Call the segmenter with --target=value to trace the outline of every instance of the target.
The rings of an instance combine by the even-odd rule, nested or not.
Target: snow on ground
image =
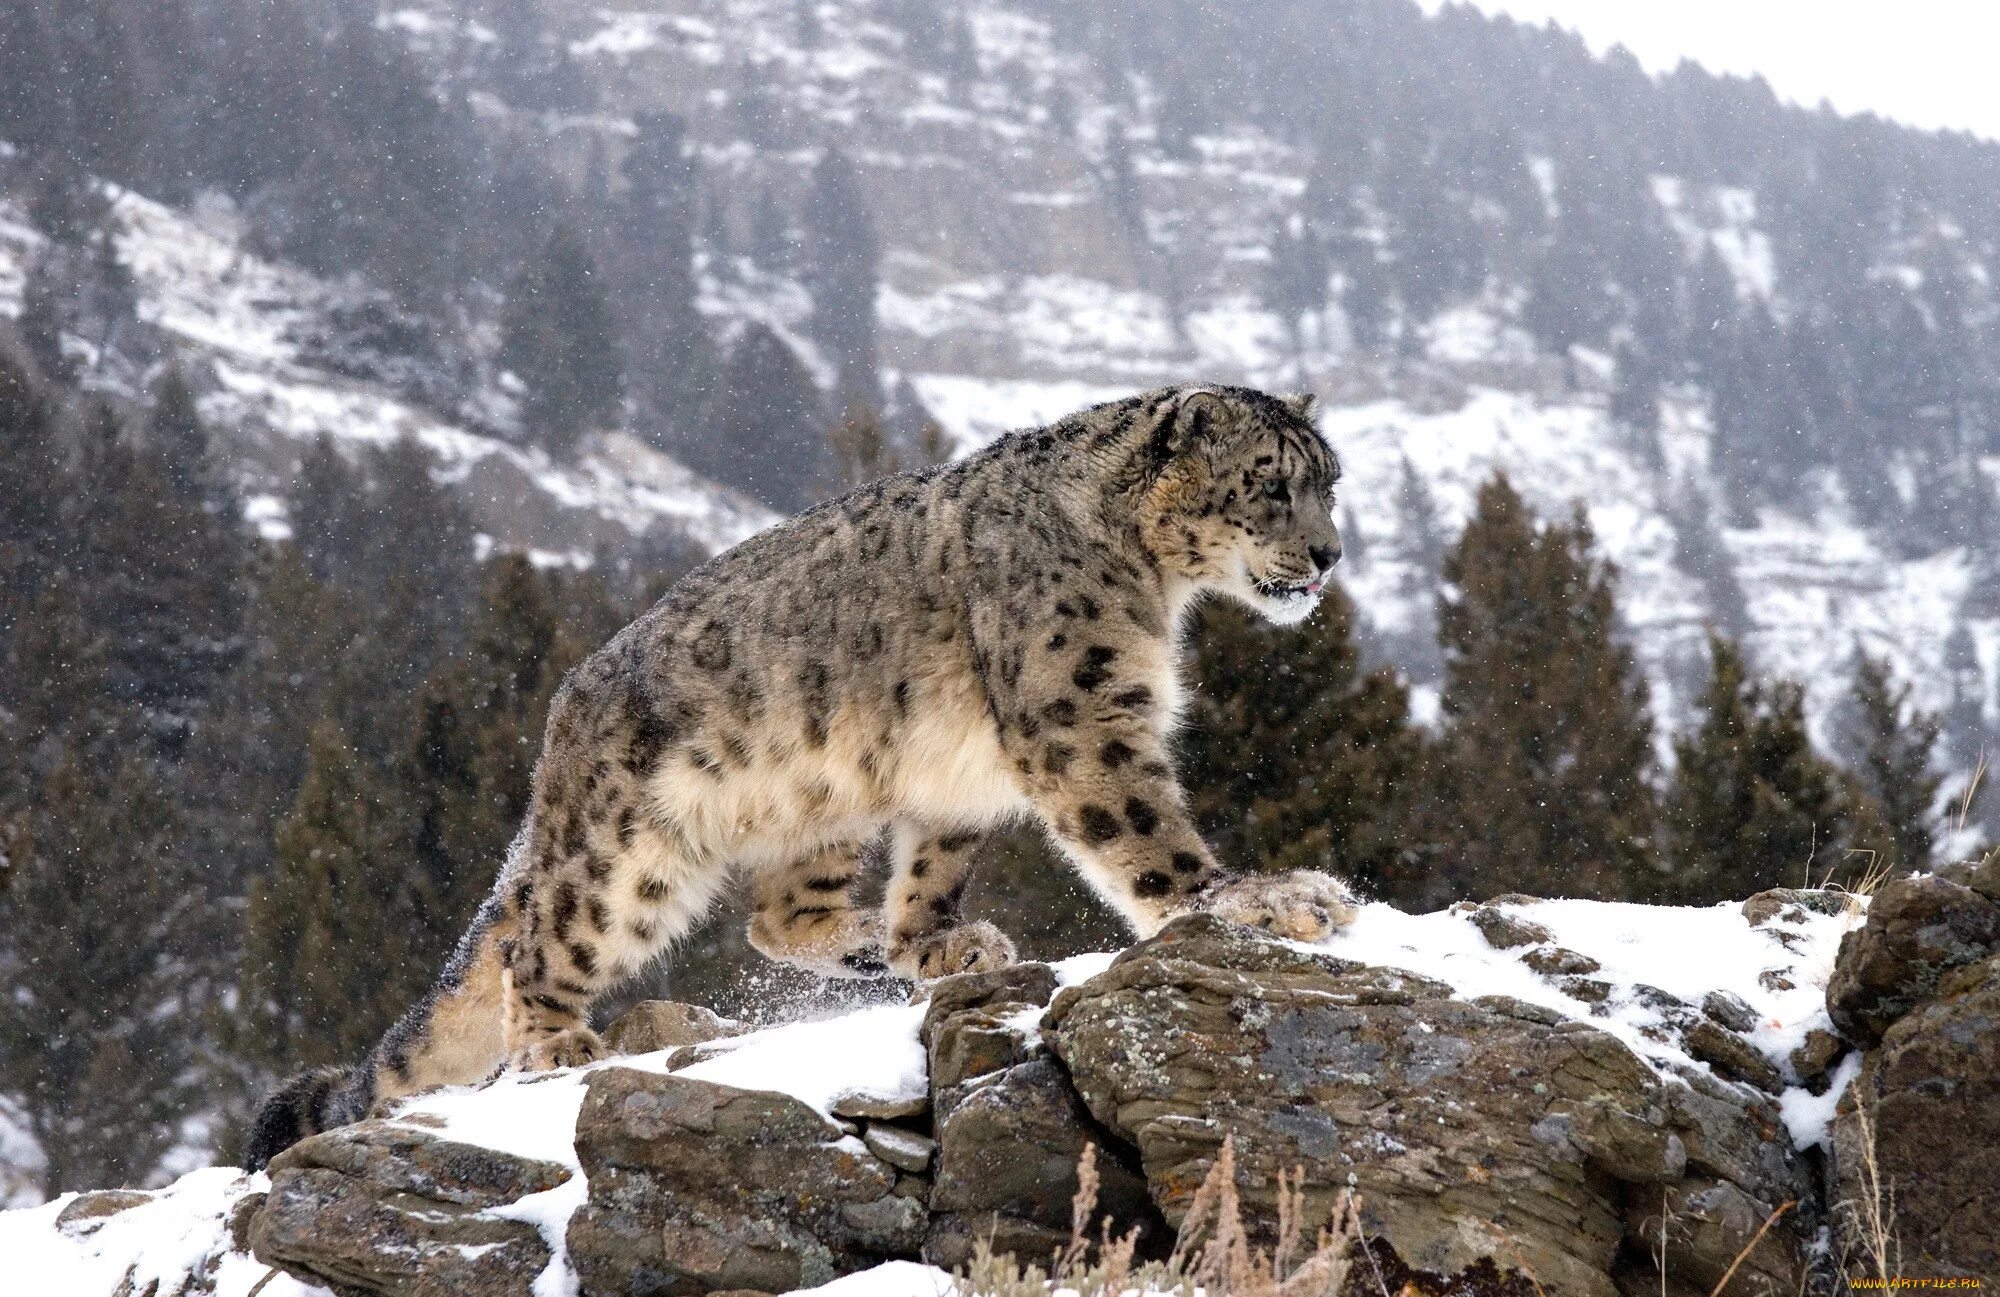
[[[918,1036],[925,1005],[878,1005],[827,1020],[776,1027],[712,1043],[703,1060],[681,1070],[681,1075],[740,1088],[778,1089],[829,1115],[835,1100],[852,1095],[892,1101],[922,1098],[928,1091],[926,1058]]]
[[[20,315],[26,278],[25,269],[47,241],[44,237],[29,225],[26,215],[16,202],[0,201],[0,315],[15,320]]]
[[[1673,1068],[1710,1069],[1684,1051],[1647,988],[1656,988],[1697,1009],[1711,992],[1724,991],[1745,1001],[1757,1019],[1746,1039],[1788,1078],[1790,1055],[1813,1029],[1832,1031],[1824,996],[1842,935],[1865,918],[1865,904],[1857,897],[1845,914],[1779,918],[1753,928],[1736,902],[1696,908],[1556,899],[1500,907],[1551,930],[1554,945],[1587,956],[1603,966],[1590,976],[1613,987],[1601,1005],[1574,998],[1521,961],[1522,950],[1497,950],[1469,919],[1469,909],[1410,916],[1384,904],[1368,904],[1354,923],[1320,947],[1342,957],[1415,972],[1447,982],[1460,996],[1504,995],[1542,1006],[1607,1031],[1671,1077]],[[1838,1089],[1826,1099],[1794,1086],[1781,1101],[1794,1142],[1803,1147],[1823,1142]]]
[[[255,1288],[261,1297],[332,1297],[328,1290],[277,1274],[248,1256],[231,1250],[227,1220],[243,1196],[268,1189],[268,1178],[218,1166],[190,1173],[142,1204],[104,1218],[58,1227],[55,1220],[77,1195],[65,1195],[36,1208],[0,1213],[0,1250],[10,1291],[71,1297],[109,1297],[115,1290],[179,1294],[188,1278],[212,1270],[214,1297],[246,1297]],[[130,1272],[129,1286],[119,1287]]]
[[[1742,998],[1757,1018],[1747,1039],[1780,1070],[1809,1030],[1829,1028],[1823,993],[1840,937],[1864,913],[1858,900],[1845,915],[1781,918],[1753,929],[1735,904],[1682,909],[1573,900],[1550,900],[1504,907],[1552,931],[1555,944],[1597,960],[1611,992],[1600,1005],[1574,999],[1521,963],[1519,950],[1496,950],[1460,910],[1409,916],[1382,904],[1364,907],[1354,924],[1314,950],[1438,978],[1465,998],[1506,994],[1601,1028],[1621,1040],[1673,1085],[1680,1070],[1706,1068],[1680,1048],[1647,987],[1697,1006],[1714,990]],[[174,1292],[177,1278],[214,1264],[220,1297],[244,1297],[266,1270],[248,1256],[230,1252],[225,1221],[242,1196],[268,1188],[267,1178],[212,1167],[186,1176],[145,1203],[82,1229],[58,1230],[53,1222],[70,1197],[31,1209],[0,1213],[0,1256],[39,1284],[27,1290],[108,1297],[129,1267],[137,1267],[136,1291],[160,1277],[162,1292]],[[563,1248],[568,1220],[589,1192],[571,1140],[590,1072],[606,1066],[666,1070],[673,1054],[664,1051],[538,1075],[508,1075],[482,1085],[444,1089],[404,1103],[391,1118],[445,1138],[568,1167],[570,1181],[497,1210],[495,1215],[536,1224],[556,1254],[535,1288],[539,1297],[564,1297],[577,1291]],[[927,1087],[925,1057],[917,1036],[926,1006],[891,1004],[774,1026],[706,1045],[678,1074],[744,1088],[787,1093],[827,1114],[843,1094],[892,1099],[919,1097]],[[812,1291],[816,1297],[941,1297],[952,1290],[948,1275],[929,1267],[899,1261]],[[1855,1072],[1850,1064],[1824,1097],[1794,1087],[1779,1100],[1790,1134],[1801,1148],[1823,1141],[1840,1090]],[[1063,985],[1101,973],[1114,956],[1101,952],[1068,959],[1055,969]],[[278,1276],[263,1297],[306,1297],[319,1291]],[[1029,1010],[1018,1025],[1033,1030],[1041,1011]]]
[[[934,1266],[912,1261],[892,1261],[835,1280],[819,1287],[797,1291],[791,1297],[950,1297],[957,1292],[957,1284],[950,1273]]]
[[[0,1209],[36,1204],[42,1196],[32,1186],[31,1179],[42,1168],[42,1153],[20,1114],[4,1095],[0,1095]]]
[[[1743,188],[1717,186],[1691,193],[1688,185],[1678,177],[1657,175],[1652,178],[1653,192],[1691,261],[1712,250],[1731,274],[1738,295],[1746,300],[1771,301],[1775,282],[1773,251],[1768,234],[1756,226],[1757,210],[1755,194]]]

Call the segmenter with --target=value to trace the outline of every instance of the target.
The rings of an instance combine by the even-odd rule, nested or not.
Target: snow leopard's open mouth
[[[1257,581],[1254,586],[1261,595],[1279,603],[1286,603],[1318,598],[1323,589],[1323,580],[1316,579],[1308,582]]]

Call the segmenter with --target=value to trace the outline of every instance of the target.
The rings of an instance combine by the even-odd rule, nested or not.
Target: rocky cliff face
[[[1251,1237],[1271,1240],[1282,1176],[1298,1175],[1309,1222],[1357,1205],[1355,1291],[1431,1294],[1658,1294],[1838,1292],[1843,1273],[1975,1277],[2000,1272],[2000,1181],[1991,1164],[2000,1058],[2000,873],[1991,865],[1889,884],[1868,908],[1838,893],[1783,891],[1703,912],[1513,899],[1414,919],[1371,906],[1351,933],[1314,949],[1196,916],[1122,953],[947,979],[920,1001],[754,1032],[685,1006],[644,1005],[613,1032],[634,1053],[599,1066],[440,1093],[294,1147],[257,1178],[204,1171],[161,1193],[101,1192],[0,1218],[0,1240],[72,1293],[264,1293],[467,1294],[790,1292],[866,1272],[870,1293],[939,1284],[966,1265],[978,1239],[1041,1261],[1068,1239],[1079,1159],[1095,1145],[1099,1214],[1161,1255],[1227,1141]]]

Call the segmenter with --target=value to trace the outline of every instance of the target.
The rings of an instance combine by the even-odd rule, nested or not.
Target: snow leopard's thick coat
[[[920,979],[1006,963],[1014,949],[998,930],[957,917],[968,866],[986,830],[1014,816],[1036,815],[1090,883],[1144,935],[1178,912],[1200,908],[1311,939],[1350,915],[1347,889],[1323,874],[1236,878],[1220,872],[1184,808],[1165,740],[1180,700],[1175,641],[1184,610],[1204,592],[1231,594],[1277,621],[1303,619],[1340,551],[1331,512],[1338,462],[1313,425],[1310,400],[1232,388],[1174,388],[1095,407],[1047,427],[1012,433],[966,461],[876,482],[758,535],[701,567],[573,672],[552,704],[529,815],[495,888],[434,990],[351,1073],[310,1072],[272,1096],[253,1133],[249,1161],[259,1163],[303,1134],[362,1115],[376,1100],[485,1077],[503,1063],[532,1070],[590,1060],[600,1048],[584,1017],[603,989],[638,969],[696,920],[734,870],[749,874],[757,903],[750,938],[763,953],[839,976],[895,973]],[[885,828],[892,834],[892,874],[880,914],[854,904],[861,847]]]

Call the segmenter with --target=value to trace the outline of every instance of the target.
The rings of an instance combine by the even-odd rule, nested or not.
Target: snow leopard
[[[1326,873],[1240,874],[1223,870],[1196,829],[1172,767],[1168,738],[1182,703],[1178,642],[1190,608],[1205,595],[1228,595],[1277,624],[1308,617],[1342,552],[1332,510],[1341,464],[1317,428],[1313,399],[1214,385],[1158,389],[1004,436],[960,461],[879,480],[762,532],[700,566],[568,676],[551,704],[528,813],[493,889],[434,987],[354,1069],[323,1068],[295,1078],[268,1100],[253,1129],[246,1159],[255,1168],[304,1135],[363,1116],[377,1104],[441,1085],[479,1081],[505,1067],[536,1070],[589,1063],[603,1052],[585,1017],[602,992],[641,969],[697,920],[732,876],[746,876],[755,907],[748,938],[762,954],[834,977],[900,976],[921,981],[1008,964],[1016,949],[994,925],[960,918],[969,865],[988,832],[1020,817],[1036,818],[1086,881],[1144,937],[1176,915],[1198,910],[1312,941],[1351,919],[1356,904],[1346,882]],[[889,883],[879,908],[858,904],[864,847],[889,837]]]

